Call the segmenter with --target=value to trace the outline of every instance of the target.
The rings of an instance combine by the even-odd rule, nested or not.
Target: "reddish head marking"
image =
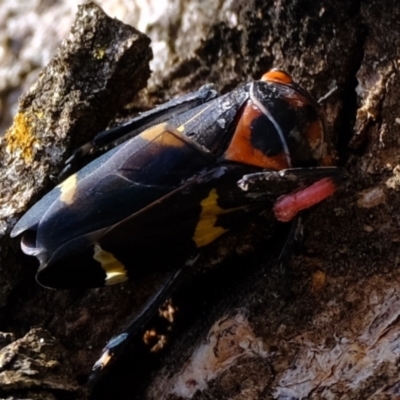
[[[251,142],[251,125],[255,119],[263,115],[263,114],[256,106],[249,102],[245,107],[239,121],[229,146],[224,155],[225,160],[233,161],[268,169],[279,170],[289,168],[286,156],[283,152],[273,156],[268,156],[258,149],[254,148]]]
[[[289,84],[293,83],[292,77],[288,74],[285,72],[276,69],[272,69],[266,73],[261,77],[261,80],[267,82],[272,82],[284,84],[288,85]]]

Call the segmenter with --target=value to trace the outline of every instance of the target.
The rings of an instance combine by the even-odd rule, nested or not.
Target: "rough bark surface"
[[[394,398],[400,394],[399,368],[400,354],[399,304],[400,300],[399,241],[400,140],[399,89],[400,7],[396,1],[354,1],[267,0],[211,2],[212,15],[198,11],[198,1],[171,2],[171,15],[181,15],[168,20],[168,14],[152,30],[162,32],[171,52],[170,68],[158,71],[149,89],[134,102],[135,106],[153,103],[212,81],[224,93],[244,81],[256,78],[273,66],[286,70],[318,99],[336,84],[339,90],[324,105],[337,150],[339,163],[348,169],[350,176],[347,188],[311,212],[306,224],[304,241],[289,262],[290,280],[284,280],[274,265],[285,235],[267,233],[262,216],[239,234],[224,239],[202,256],[200,269],[187,279],[173,298],[180,312],[162,352],[153,354],[138,340],[132,351],[91,393],[91,399],[205,399]],[[162,278],[162,273],[143,282],[84,292],[47,291],[34,284],[32,269],[18,269],[2,288],[1,328],[22,338],[34,325],[44,329],[64,345],[52,366],[65,371],[62,384],[39,387],[47,398],[80,398],[90,396],[81,384],[106,340],[126,322]],[[0,352],[0,395],[11,398],[34,398],[27,386],[6,386],[4,380],[16,366],[11,361],[3,362],[9,344]],[[13,242],[13,251],[6,242],[2,247],[1,266],[5,276],[23,261],[15,257],[17,244]],[[51,171],[59,170],[62,155],[49,160]],[[187,26],[181,21],[191,21],[195,35],[187,41]],[[186,13],[198,12],[199,18],[189,18]],[[9,230],[11,221],[4,221],[4,230]],[[7,342],[15,343],[12,336],[5,335]]]

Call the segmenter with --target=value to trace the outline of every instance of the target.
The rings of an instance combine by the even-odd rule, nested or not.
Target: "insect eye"
[[[272,82],[284,84],[289,84],[293,83],[292,77],[290,75],[283,71],[277,69],[273,69],[265,73],[261,78],[261,80],[267,82]]]

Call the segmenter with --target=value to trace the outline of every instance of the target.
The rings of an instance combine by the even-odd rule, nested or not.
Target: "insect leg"
[[[258,191],[263,190],[265,186],[269,186],[273,182],[278,184],[284,182],[293,182],[314,181],[328,177],[334,179],[338,183],[346,177],[347,173],[345,169],[340,167],[310,167],[308,168],[293,168],[277,171],[266,171],[245,175],[243,177],[238,183],[240,188],[245,191]]]
[[[298,242],[302,240],[303,234],[303,225],[301,216],[297,216],[293,219],[290,231],[284,245],[278,258],[278,266],[281,273],[283,276],[285,273],[285,265],[288,261],[292,252],[293,248]]]
[[[102,354],[93,366],[93,372],[89,378],[89,384],[93,384],[99,379],[102,371],[116,361],[139,331],[143,330],[152,317],[154,316],[161,305],[166,301],[180,281],[182,277],[183,268],[177,268],[157,293],[152,297],[148,301],[138,315],[136,315],[133,321],[128,325],[124,331],[111,339],[102,350]]]
[[[299,212],[319,203],[332,195],[341,185],[343,180],[346,176],[345,169],[337,167],[317,167],[313,168],[296,168],[277,171],[266,171],[258,173],[246,175],[238,182],[239,187],[250,195],[268,193],[282,194],[277,199],[273,208],[276,219],[282,222],[288,222],[294,218]],[[290,190],[289,186],[294,184],[298,187]],[[303,183],[302,187],[297,184]]]
[[[284,298],[288,298],[292,296],[290,281],[290,273],[287,267],[291,256],[294,250],[297,246],[303,239],[303,218],[300,216],[296,216],[291,222],[291,227],[281,251],[277,261],[278,270],[282,280],[282,294]]]

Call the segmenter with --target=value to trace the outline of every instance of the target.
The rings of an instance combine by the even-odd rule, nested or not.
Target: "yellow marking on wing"
[[[170,129],[166,123],[162,123],[154,126],[145,130],[145,131],[141,133],[140,137],[143,139],[153,143],[173,147],[181,147],[185,145],[185,141],[182,137],[180,133],[175,131],[171,131],[167,130]]]
[[[60,200],[68,205],[69,205],[73,204],[76,191],[77,187],[77,174],[73,174],[60,184],[58,186],[61,192],[60,199]]]
[[[102,249],[100,245],[96,244],[94,247],[94,253],[93,258],[99,262],[106,274],[105,285],[112,285],[124,282],[128,279],[127,271],[124,265],[118,260],[117,260],[113,254]]]
[[[107,366],[112,358],[112,355],[109,350],[106,350],[96,362],[93,367],[93,369],[99,369],[97,368],[103,369]]]
[[[201,211],[198,223],[196,227],[195,232],[192,239],[196,244],[197,247],[201,247],[207,245],[229,230],[219,226],[215,226],[217,219],[218,215],[231,211],[222,209],[217,203],[218,195],[216,189],[212,189],[207,197],[201,201]]]

